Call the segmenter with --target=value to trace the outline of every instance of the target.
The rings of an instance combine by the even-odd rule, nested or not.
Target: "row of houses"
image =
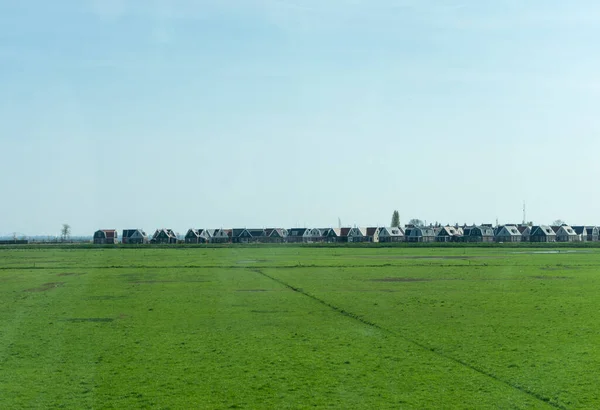
[[[186,243],[191,244],[218,243],[337,243],[375,242],[379,243],[402,242],[424,243],[429,242],[467,242],[474,243],[497,242],[566,242],[599,241],[599,228],[594,226],[571,226],[564,224],[559,226],[533,225],[503,225],[494,227],[490,224],[468,226],[428,226],[382,227],[310,228],[224,229],[189,229],[184,237],[180,237],[171,229],[157,229],[151,238],[141,229],[123,229],[121,240],[122,244],[144,244],[148,243],[167,244]],[[115,244],[119,242],[117,230],[99,230],[94,233],[93,240],[94,244]]]

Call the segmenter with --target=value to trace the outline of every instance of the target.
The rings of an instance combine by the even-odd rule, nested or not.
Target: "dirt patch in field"
[[[49,282],[51,283],[46,283],[38,287],[24,290],[26,292],[43,292],[54,289],[58,287],[62,287],[65,283],[66,282]]]
[[[90,296],[85,298],[85,300],[112,300],[125,299],[126,297],[127,296],[123,296],[105,295],[102,295],[98,296]]]
[[[70,273],[60,273],[56,275],[60,277],[73,276],[81,276],[87,274],[82,272],[77,273],[74,272]]]
[[[418,260],[422,259],[445,260],[451,260],[484,259],[496,259],[499,257],[491,256],[470,256],[462,255],[464,256],[456,255],[441,256],[429,255],[431,256],[423,255],[363,255],[357,257],[361,258],[370,259],[414,259]]]
[[[571,279],[571,278],[563,276],[533,276],[530,278],[540,280],[564,280]]]
[[[547,266],[545,267],[540,267],[540,270],[547,271],[556,271],[573,270],[577,270],[582,268],[575,266]]]
[[[370,281],[375,282],[425,282],[432,281],[432,279],[422,278],[381,278],[377,279],[373,279]]]
[[[62,319],[63,321],[77,323],[93,322],[94,323],[103,323],[110,322],[114,321],[114,318],[65,318],[67,319]]]
[[[267,292],[270,290],[262,289],[238,289],[237,292]]]
[[[150,284],[169,283],[198,283],[211,282],[207,280],[146,280],[144,281],[133,281],[129,283],[138,284]]]
[[[269,310],[251,310],[252,313],[267,314],[285,313],[289,312],[287,311]]]

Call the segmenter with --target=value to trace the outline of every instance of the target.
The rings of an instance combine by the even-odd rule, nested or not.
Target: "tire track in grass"
[[[291,290],[315,301],[346,317],[365,325],[379,330],[395,337],[400,338],[424,350],[432,353],[440,357],[460,365],[480,374],[512,388],[540,401],[554,408],[565,410],[568,409],[559,403],[553,402],[550,398],[501,378],[489,372],[474,365],[441,352],[416,340],[384,327],[361,316],[332,304],[309,293],[299,288],[289,284],[258,269],[248,269],[251,271],[261,275]]]

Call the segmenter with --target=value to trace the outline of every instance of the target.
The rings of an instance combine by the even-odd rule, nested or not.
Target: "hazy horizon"
[[[600,224],[596,204],[600,199],[589,178],[600,174],[600,120],[595,111],[600,95],[600,61],[595,40],[600,34],[600,4],[590,0],[517,2],[439,1],[264,0],[230,1],[59,0],[39,3],[0,1],[0,149],[5,163],[0,178],[0,234],[59,235],[62,223],[71,224],[73,235],[89,235],[98,229],[144,228],[148,234],[163,226],[183,233],[187,228],[337,226],[339,217],[345,226],[389,225],[394,208],[400,211],[402,225],[413,218],[442,223],[520,223],[523,201],[527,202],[527,220],[545,225],[559,218],[573,225]]]

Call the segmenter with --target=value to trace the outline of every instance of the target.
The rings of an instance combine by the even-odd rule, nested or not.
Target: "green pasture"
[[[317,248],[276,246],[205,248],[0,248],[0,409],[51,408],[262,409],[336,408],[343,409],[453,409],[600,408],[600,249],[454,248]]]

